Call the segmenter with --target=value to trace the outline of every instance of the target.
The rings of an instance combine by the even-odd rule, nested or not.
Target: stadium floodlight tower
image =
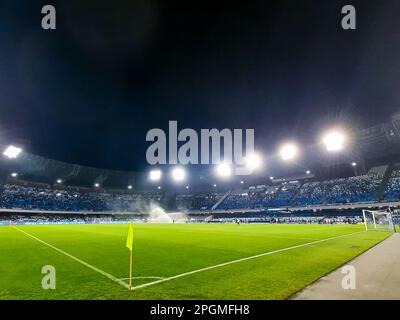
[[[284,143],[280,148],[279,152],[282,159],[282,160],[287,161],[288,161],[292,160],[296,158],[298,154],[298,147],[296,144],[292,143]]]
[[[171,174],[173,181],[178,182],[183,182],[185,180],[186,176],[186,171],[181,167],[175,167],[171,172]]]
[[[363,214],[364,223],[366,231],[376,230],[377,231],[395,231],[393,220],[391,212],[387,212],[386,210],[362,210]]]
[[[161,170],[157,169],[153,169],[155,170],[151,170],[149,174],[149,179],[152,181],[159,181],[161,179],[162,175],[162,174]]]
[[[11,145],[4,150],[3,155],[10,159],[14,159],[18,157],[22,151],[22,149],[18,147]]]
[[[225,179],[231,177],[232,173],[232,169],[230,164],[226,163],[220,163],[216,168],[216,174],[220,177]]]
[[[344,132],[339,130],[331,130],[324,135],[322,140],[325,145],[328,152],[337,152],[341,151],[344,147],[346,139],[346,136]]]
[[[262,158],[259,154],[255,153],[251,154],[246,157],[246,167],[250,169],[251,170],[256,170],[261,168],[263,162]]]

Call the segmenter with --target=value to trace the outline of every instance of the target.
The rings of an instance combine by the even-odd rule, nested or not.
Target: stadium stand
[[[63,213],[59,214],[44,213],[34,214],[12,214],[2,213],[0,216],[0,225],[15,225],[13,224],[25,225],[36,224],[34,225],[47,224],[77,224],[110,223],[115,223],[128,222],[134,216],[125,214],[123,215],[108,214],[98,215],[74,214]],[[135,219],[139,219],[145,222],[149,219],[147,217],[134,217]]]
[[[177,208],[180,210],[210,210],[212,207],[223,195],[219,193],[203,192],[202,193],[190,194],[179,194],[177,197]]]
[[[286,216],[276,217],[275,216],[267,217],[257,217],[237,218],[231,217],[217,218],[210,221],[210,222],[215,223],[234,223],[232,222],[241,223],[247,223],[245,224],[254,223],[258,223],[281,224],[356,224],[362,222],[361,217],[354,216],[340,217],[331,216],[329,217],[322,216],[320,217],[314,217],[310,216],[306,217],[290,217]]]
[[[106,192],[85,192],[59,189],[41,188],[28,186],[10,185],[8,184],[3,186],[0,195],[0,208],[9,209],[53,210],[54,211],[86,211],[91,212],[112,211],[116,212],[133,211],[139,211],[146,208],[153,201],[160,201],[160,196],[154,193],[140,194],[122,194]]]
[[[385,200],[390,201],[399,200],[400,198],[400,169],[396,169],[398,170],[394,170],[389,181],[387,191],[385,195]]]
[[[187,192],[178,194],[176,200],[178,210],[185,210],[209,211],[213,209],[224,210],[305,207],[316,205],[325,205],[363,203],[369,203],[383,201],[400,201],[400,168],[397,168],[392,172],[383,198],[379,199],[378,194],[387,165],[371,169],[368,174],[320,181],[312,179],[276,182],[227,192]],[[0,209],[15,209],[74,212],[147,212],[152,204],[159,205],[163,197],[161,192],[141,192],[133,191],[129,192],[71,188],[61,186],[31,185],[26,183],[22,185],[8,183],[0,187]]]
[[[382,173],[377,173],[373,172],[365,175],[322,181],[310,181],[302,184],[298,181],[284,182],[280,185],[266,186],[262,188],[257,188],[243,192],[235,192],[228,196],[225,200],[218,208],[223,209],[257,208],[274,207],[308,206],[320,204],[333,204],[362,203],[373,202],[377,197],[377,192],[383,177]]]
[[[335,179],[326,181],[306,183],[300,190],[299,195],[294,200],[293,204],[298,205],[332,204],[339,203],[350,203],[371,202],[375,200],[377,196],[377,192],[383,178],[382,174],[369,173],[365,175],[339,179]]]

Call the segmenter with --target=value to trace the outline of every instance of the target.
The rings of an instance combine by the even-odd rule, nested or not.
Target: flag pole
[[[132,278],[133,260],[133,221],[130,222],[130,223],[128,235],[127,239],[126,246],[130,251],[130,262],[129,279],[129,290],[132,290]]]
[[[130,273],[129,278],[129,290],[132,290],[132,259],[133,253],[132,255],[133,250],[130,250],[130,266],[129,275]]]

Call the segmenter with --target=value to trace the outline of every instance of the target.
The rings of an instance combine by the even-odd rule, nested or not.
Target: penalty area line
[[[128,289],[129,289],[129,285],[123,281],[104,271],[68,253],[44,241],[32,235],[31,234],[16,227],[13,227],[13,228],[39,242],[49,247],[66,256],[95,271],[101,274],[111,280],[115,282]]]
[[[296,249],[308,246],[333,240],[351,236],[357,234],[367,232],[365,231],[356,232],[339,236],[332,237],[324,239],[314,241],[294,246],[276,250],[256,255],[238,259],[219,264],[199,269],[184,273],[162,279],[136,286],[132,287],[131,290],[135,290],[151,286],[165,282],[180,278],[202,272],[222,267],[237,263],[262,257],[282,252]]]

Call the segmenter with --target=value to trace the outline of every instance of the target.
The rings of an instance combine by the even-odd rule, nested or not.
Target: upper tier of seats
[[[335,204],[365,202],[371,202],[377,199],[379,188],[382,182],[383,174],[370,173],[365,175],[324,181],[314,181],[302,183],[297,181],[290,183],[285,183],[274,186],[268,186],[239,193],[233,193],[227,197],[223,203],[219,206],[219,209],[259,208],[268,207],[276,207],[305,206],[321,204]]]
[[[388,183],[388,186],[384,199],[388,201],[395,201],[400,199],[400,169],[393,171],[390,179]]]
[[[295,181],[279,183],[250,189],[230,192],[217,208],[226,210],[231,209],[284,207],[306,206],[328,204],[337,204],[371,202],[378,200],[384,175],[383,169],[379,171],[371,171],[365,175],[334,179],[325,181]],[[0,190],[0,208],[13,209],[31,209],[61,211],[103,211],[126,212],[148,211],[152,203],[158,203],[161,199],[161,193],[149,193],[145,194],[127,193],[121,194],[102,191],[94,192],[81,192],[73,190],[14,185],[6,184]],[[177,203],[178,209],[199,210],[210,210],[225,194],[214,192],[203,192],[195,194],[184,193],[177,196]],[[387,187],[383,194],[383,201],[400,201],[400,169],[395,169],[389,179]]]
[[[70,190],[65,190],[14,185],[4,185],[0,194],[0,208],[13,209],[17,208],[22,209],[43,210],[66,211],[127,211],[131,212],[141,210],[145,210],[149,206],[151,201],[160,201],[160,196],[156,194],[119,194],[103,192],[81,192]]]

